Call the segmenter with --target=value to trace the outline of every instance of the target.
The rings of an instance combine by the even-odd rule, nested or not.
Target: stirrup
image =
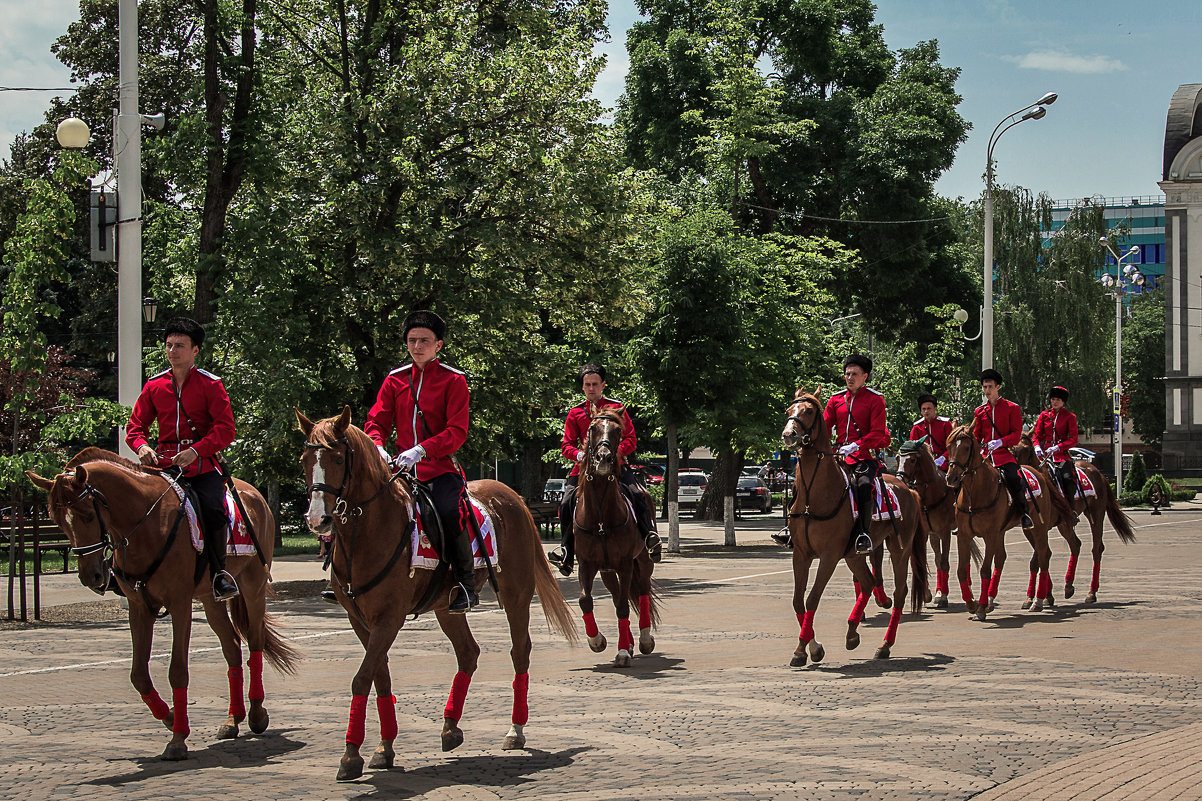
[[[792,544],[791,534],[786,529],[785,531],[777,532],[770,535],[771,540],[784,547],[790,547]]]
[[[239,595],[240,591],[231,575],[225,570],[219,570],[213,578],[212,585],[213,598],[217,601],[227,601]],[[227,585],[219,588],[219,582]]]
[[[336,595],[332,589],[327,588],[322,590],[319,594],[320,598],[324,601],[331,604],[337,604],[338,602]]]
[[[1029,513],[1023,512],[1022,517],[1021,524],[1024,529],[1034,527],[1034,522]]]
[[[548,553],[547,558],[550,563],[557,566],[563,565],[566,560],[566,550],[563,545],[560,545],[555,547],[552,551]]]
[[[857,555],[865,555],[871,552],[873,548],[873,543],[869,534],[862,532],[857,535],[855,543],[855,550]]]
[[[653,552],[660,549],[663,542],[656,531],[650,531],[645,535],[644,540],[646,547],[649,552]]]
[[[479,597],[472,587],[470,587],[461,581],[452,588],[452,596],[449,602],[448,611],[457,614],[463,614],[479,604]]]

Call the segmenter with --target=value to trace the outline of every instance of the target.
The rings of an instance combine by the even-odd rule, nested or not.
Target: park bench
[[[71,544],[62,531],[52,521],[39,517],[36,510],[31,517],[19,517],[14,521],[11,516],[0,517],[0,558],[8,564],[9,606],[8,613],[10,619],[18,616],[18,610],[12,592],[18,584],[20,588],[19,617],[24,621],[26,612],[26,582],[31,576],[33,580],[33,595],[34,619],[40,619],[41,594],[40,589],[40,579],[43,574],[43,558],[47,552],[58,552],[62,559],[61,573],[65,574],[72,571],[69,556]],[[26,568],[26,560],[31,556],[33,561],[32,572]]]
[[[559,504],[554,502],[542,501],[527,502],[527,506],[536,525],[540,530],[541,536],[546,539],[553,539],[557,538],[559,518],[558,514]]]

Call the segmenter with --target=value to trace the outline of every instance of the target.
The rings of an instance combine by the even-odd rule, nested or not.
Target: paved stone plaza
[[[665,604],[655,652],[623,670],[610,667],[617,632],[608,598],[598,603],[598,619],[612,646],[604,656],[551,637],[536,609],[527,751],[501,751],[509,719],[511,669],[504,618],[491,603],[470,619],[484,652],[461,721],[467,741],[450,755],[439,750],[440,716],[455,669],[453,655],[432,617],[415,620],[401,632],[391,656],[398,715],[397,768],[341,785],[334,780],[347,722],[349,682],[362,653],[341,610],[312,597],[321,570],[311,558],[282,559],[274,575],[289,592],[273,606],[306,656],[297,676],[285,679],[268,670],[265,678],[271,726],[265,734],[220,742],[213,737],[227,705],[224,664],[199,611],[193,629],[190,759],[178,764],[158,760],[169,733],[153,720],[128,683],[129,636],[122,621],[8,627],[0,632],[0,798],[269,799],[700,799],[1174,799],[1202,797],[1198,708],[1202,701],[1202,592],[1199,588],[1201,504],[1185,504],[1158,517],[1134,511],[1138,544],[1124,547],[1110,531],[1099,604],[1082,606],[1092,563],[1083,551],[1075,599],[1061,599],[1066,548],[1053,542],[1058,607],[1052,612],[1021,612],[1030,549],[1015,531],[997,610],[985,624],[970,620],[960,604],[903,620],[892,660],[872,661],[888,617],[871,603],[859,650],[843,650],[843,633],[851,599],[850,575],[840,567],[816,619],[817,636],[828,648],[825,662],[799,670],[786,667],[797,638],[789,554],[767,542],[779,519],[743,522],[738,549],[721,548],[721,526],[685,523],[681,555],[668,555],[656,571]],[[68,581],[54,580],[46,600],[78,600]],[[157,657],[152,668],[159,691],[169,698],[165,659]],[[378,739],[373,702],[369,704],[367,752]],[[164,655],[171,630],[159,623],[155,652]],[[573,604],[579,585],[571,578],[560,585]]]

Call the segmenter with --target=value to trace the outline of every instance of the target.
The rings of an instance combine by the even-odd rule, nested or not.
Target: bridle
[[[314,491],[334,495],[335,503],[332,515],[345,525],[352,517],[357,517],[363,514],[365,508],[380,496],[396,481],[405,475],[403,471],[398,471],[371,496],[366,500],[351,508],[344,496],[350,486],[354,463],[354,451],[345,435],[329,444],[310,442],[304,443],[304,449],[317,452],[324,450],[333,452],[337,446],[342,446],[346,463],[341,484],[336,488],[326,482],[316,482],[308,485],[305,494],[311,498]]]
[[[797,477],[805,496],[804,509],[799,512],[790,510],[789,519],[804,519],[803,534],[808,548],[812,549],[808,535],[808,529],[810,521],[823,522],[834,519],[840,512],[848,500],[848,492],[839,492],[839,502],[829,514],[818,515],[810,511],[811,489],[823,461],[830,453],[817,450],[817,462],[807,482],[799,461],[797,469]],[[795,422],[803,431],[799,440],[802,451],[816,449],[816,440],[814,434],[821,418],[821,411],[816,400],[809,396],[796,399],[786,407],[787,421]],[[805,404],[814,409],[815,415],[809,426],[792,410],[800,404]],[[801,502],[802,492],[795,494],[794,507]]]
[[[799,441],[803,450],[813,447],[813,435],[818,425],[818,419],[822,412],[817,401],[810,397],[803,397],[794,400],[786,408],[786,422],[794,422],[803,430]],[[803,404],[809,406],[814,409],[815,415],[808,426],[793,410],[797,406]]]
[[[615,470],[605,477],[611,482],[616,480],[618,469],[617,460],[610,440],[608,428],[617,427],[618,423],[606,417],[598,417],[590,424],[588,440],[586,444],[583,473],[586,481],[593,481],[595,477],[595,462],[604,459],[613,462]],[[592,430],[594,425],[599,425],[607,429],[594,440]]]
[[[950,454],[953,446],[964,440],[969,440],[971,444],[973,441],[972,436],[967,433],[962,433],[951,442],[948,446],[948,453],[949,457],[948,462],[950,471],[951,466],[959,467],[961,472],[961,482],[965,478],[972,476],[980,467],[984,462],[983,457],[981,463],[974,467],[968,468],[972,461],[973,455],[976,451],[975,447],[970,447],[967,462],[962,462],[950,458]]]

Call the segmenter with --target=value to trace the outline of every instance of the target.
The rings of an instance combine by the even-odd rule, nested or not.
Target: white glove
[[[579,462],[584,460],[585,454],[583,450],[578,450],[576,456],[576,461]]]
[[[404,451],[397,456],[395,462],[396,466],[402,469],[410,469],[426,455],[425,449],[422,446],[418,445]]]
[[[1045,453],[1042,447],[1036,444],[1035,448],[1035,452],[1038,458],[1043,459],[1045,454]],[[1055,447],[1050,450],[1055,450]]]
[[[849,443],[842,446],[838,449],[838,456],[845,457],[855,453],[859,450],[859,443]]]
[[[941,468],[946,464],[947,459],[946,454],[935,459],[935,463],[936,467]]]
[[[1002,441],[999,439],[995,439],[987,442],[987,448],[990,453],[998,449],[1002,446]]]
[[[377,448],[379,453],[385,464],[392,465],[392,457],[383,446],[378,445]]]

